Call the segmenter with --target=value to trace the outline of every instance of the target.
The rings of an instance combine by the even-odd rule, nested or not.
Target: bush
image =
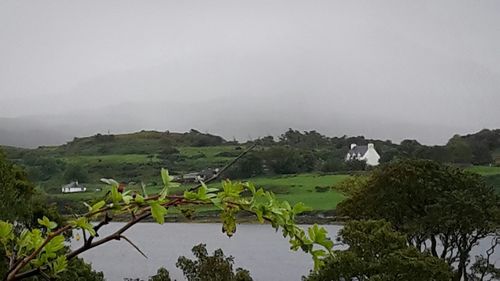
[[[330,190],[331,188],[328,186],[315,186],[316,193],[317,192],[325,192]]]
[[[220,152],[216,154],[215,153],[215,157],[235,157],[240,156],[238,155],[242,152],[236,151],[222,151],[224,152]]]

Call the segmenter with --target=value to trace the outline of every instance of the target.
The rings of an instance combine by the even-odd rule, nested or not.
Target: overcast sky
[[[328,135],[363,135],[384,139],[416,138],[425,143],[443,143],[453,134],[500,127],[500,0],[405,1],[401,0],[331,1],[297,0],[128,1],[0,0],[0,117],[10,118],[5,120],[34,120],[39,127],[47,126],[59,131],[72,127],[71,134],[88,134],[109,130],[116,132],[144,129],[177,130],[197,129],[239,139],[279,133],[290,127],[305,130],[317,129]]]

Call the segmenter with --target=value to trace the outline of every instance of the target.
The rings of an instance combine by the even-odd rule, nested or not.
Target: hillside
[[[50,194],[60,194],[60,186],[74,180],[84,183],[92,193],[77,195],[73,198],[102,196],[102,191],[94,192],[102,187],[100,178],[113,178],[133,185],[142,182],[152,189],[157,188],[160,182],[159,172],[162,167],[168,168],[172,174],[177,175],[222,167],[238,155],[253,142],[241,143],[226,140],[219,136],[201,133],[195,130],[183,133],[148,131],[117,135],[97,135],[75,139],[61,146],[41,147],[34,149],[29,149],[4,146],[2,149],[9,159],[25,167],[30,178],[39,185],[41,189]],[[500,130],[484,130],[475,134],[452,137],[446,146],[425,146],[414,140],[405,140],[400,145],[387,141],[367,139],[361,136],[355,137],[327,137],[315,131],[301,132],[290,129],[281,135],[279,139],[268,137],[253,141],[259,145],[253,152],[240,161],[223,176],[240,179],[251,178],[284,198],[312,203],[318,209],[330,209],[335,205],[323,205],[322,196],[338,202],[340,196],[332,190],[327,194],[318,194],[316,187],[320,189],[332,185],[337,181],[336,175],[345,175],[365,168],[345,163],[343,159],[351,143],[362,144],[373,143],[382,157],[380,162],[387,162],[406,157],[425,158],[447,163],[458,164],[483,175],[489,183],[500,188],[500,167],[488,167],[500,153]],[[287,174],[306,175],[298,178],[296,183],[278,178]],[[325,174],[334,174],[334,178],[324,177],[321,185],[312,184]],[[483,164],[478,167],[471,164]]]

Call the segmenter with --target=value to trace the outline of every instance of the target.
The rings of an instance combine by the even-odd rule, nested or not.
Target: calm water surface
[[[152,223],[140,223],[129,230],[124,234],[135,243],[148,257],[148,260],[142,256],[130,245],[124,241],[113,241],[84,253],[82,256],[86,261],[91,263],[95,270],[103,271],[108,281],[120,281],[127,277],[138,277],[146,279],[162,266],[169,270],[173,279],[184,280],[182,272],[175,267],[175,263],[180,255],[192,257],[190,250],[196,244],[205,243],[210,253],[217,248],[222,248],[226,255],[231,255],[235,257],[235,267],[242,267],[249,270],[255,281],[287,281],[300,280],[302,275],[307,275],[312,266],[312,261],[309,255],[302,252],[294,252],[289,250],[288,240],[283,238],[280,232],[275,232],[270,225],[245,224],[239,225],[237,231],[233,237],[229,238],[221,233],[221,224],[205,224],[167,223],[163,225]],[[124,223],[112,223],[101,230],[101,235],[108,234],[120,227]],[[325,226],[333,240],[341,226],[327,225]],[[72,248],[78,247],[83,241],[72,241]],[[496,254],[495,259],[500,259],[500,255]]]
[[[119,281],[126,277],[138,277],[145,278],[155,273],[158,268],[162,266],[168,269],[173,277],[179,281],[184,279],[181,271],[174,266],[180,255],[192,257],[191,248],[195,245],[201,243],[207,244],[207,249],[210,253],[217,248],[222,248],[226,255],[231,255],[235,257],[235,267],[242,267],[249,270],[254,280],[259,281],[273,280],[278,281],[300,280],[302,275],[307,275],[312,266],[312,260],[308,255],[302,252],[294,252],[289,250],[288,240],[283,238],[281,232],[275,232],[270,225],[244,224],[238,225],[237,231],[233,237],[229,238],[221,233],[221,224],[169,223],[162,225],[151,223],[141,223],[128,230],[125,235],[135,243],[148,257],[148,260],[142,256],[130,245],[124,241],[113,241],[84,253],[82,256],[86,261],[92,263],[94,270],[103,271],[108,281]],[[109,234],[124,224],[121,223],[112,223],[101,230],[101,235]],[[328,225],[327,229],[332,236],[336,234],[340,227]],[[79,241],[72,241],[72,247],[76,248],[83,242]]]

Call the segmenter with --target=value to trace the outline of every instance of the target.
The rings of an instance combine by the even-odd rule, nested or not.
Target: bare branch
[[[137,246],[130,240],[125,236],[124,235],[120,235],[119,239],[123,239],[129,243],[131,245],[143,256],[147,259],[149,258],[142,252],[138,246]]]
[[[214,175],[203,183],[207,184],[219,178],[222,174],[239,160],[256,147],[258,145],[255,143],[248,148],[230,162],[225,166],[221,169]],[[193,191],[197,189],[202,186],[201,183],[191,188],[190,187],[189,191]]]

